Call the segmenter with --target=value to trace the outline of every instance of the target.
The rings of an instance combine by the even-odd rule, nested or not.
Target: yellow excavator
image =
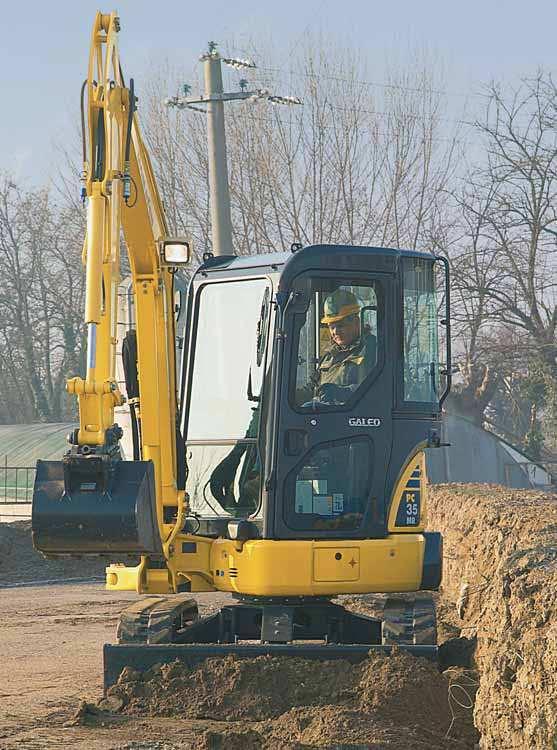
[[[441,581],[442,541],[438,533],[425,530],[427,485],[424,449],[439,447],[441,407],[451,385],[449,270],[445,259],[416,251],[339,245],[292,246],[289,252],[240,257],[205,252],[201,266],[191,270],[185,302],[181,376],[177,379],[175,281],[191,261],[191,242],[185,237],[170,237],[152,167],[139,128],[133,79],[126,85],[118,53],[118,15],[97,13],[93,28],[88,74],[82,90],[84,145],[83,194],[88,206],[83,258],[86,276],[87,373],[69,380],[66,388],[79,402],[79,427],[69,436],[70,448],[60,461],[38,461],[33,499],[32,524],[34,545],[46,555],[109,555],[106,587],[144,594],[121,614],[117,643],[105,645],[105,687],[112,685],[125,664],[141,668],[172,660],[196,661],[215,654],[292,654],[322,658],[361,658],[372,649],[390,649],[394,643],[421,655],[436,656],[435,614],[429,597],[395,597],[395,593],[435,590]],[[116,353],[119,336],[117,306],[122,236],[131,267],[133,316],[121,344],[126,394],[117,378]],[[351,612],[332,600],[340,594],[385,593],[384,614],[376,619]],[[199,617],[193,592],[229,591],[236,600],[209,617]],[[114,409],[128,403],[134,456],[122,456],[122,429],[114,422]],[[440,324],[445,327],[446,351],[442,370],[438,349]],[[439,320],[437,295],[444,284],[444,316]]]

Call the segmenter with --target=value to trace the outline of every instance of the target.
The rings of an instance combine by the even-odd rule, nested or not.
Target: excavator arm
[[[70,436],[71,448],[61,462],[38,462],[33,512],[34,544],[46,553],[101,552],[141,553],[144,568],[149,553],[165,553],[184,519],[184,489],[178,479],[177,452],[177,398],[174,341],[173,280],[177,267],[189,260],[189,243],[183,238],[170,238],[152,167],[140,133],[132,78],[126,87],[118,52],[118,15],[97,13],[93,26],[87,78],[82,93],[83,156],[82,196],[87,203],[87,228],[83,251],[86,279],[85,323],[87,328],[87,369],[85,377],[72,377],[67,384],[68,392],[77,396],[79,407],[79,428]],[[132,394],[130,408],[139,427],[136,432],[138,461],[122,461],[119,445],[122,430],[114,421],[114,408],[125,402],[116,378],[117,306],[122,239],[127,247],[133,286],[137,351],[131,366],[137,368],[138,394]],[[175,509],[165,516],[164,507]]]

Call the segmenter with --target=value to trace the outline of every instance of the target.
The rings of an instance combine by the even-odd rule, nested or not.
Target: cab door
[[[385,535],[385,489],[392,444],[392,423],[394,364],[398,355],[394,331],[395,273],[370,273],[367,257],[367,270],[303,272],[294,279],[283,309],[282,346],[276,388],[278,405],[266,528],[266,536],[280,539],[365,538]]]

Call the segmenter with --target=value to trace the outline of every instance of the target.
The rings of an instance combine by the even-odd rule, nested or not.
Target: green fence
[[[8,457],[4,456],[0,466],[0,505],[13,504],[31,504],[36,467],[22,466],[10,466],[8,463]]]

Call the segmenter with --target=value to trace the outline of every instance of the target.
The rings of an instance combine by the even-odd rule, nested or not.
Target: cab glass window
[[[362,525],[365,513],[370,501],[371,471],[373,464],[373,450],[371,442],[366,438],[355,438],[345,441],[337,441],[316,447],[304,460],[303,464],[292,473],[286,484],[286,493],[285,522],[292,530],[311,531],[357,530]]]
[[[258,436],[261,418],[261,402],[270,316],[271,285],[267,279],[258,279],[209,284],[201,288],[198,298],[198,308],[186,445],[187,477],[186,487],[193,510],[206,515],[220,515],[245,516],[257,512],[260,501],[261,468]]]
[[[243,438],[251,421],[252,410],[260,394],[263,376],[263,358],[260,351],[263,334],[261,326],[268,326],[268,314],[262,319],[263,300],[268,300],[269,281],[262,279],[210,284],[201,289],[199,301],[188,425],[188,438],[218,440]]]
[[[323,278],[304,278],[300,283],[300,288],[296,293],[296,307],[300,312],[295,314],[295,334],[296,338],[293,383],[291,397],[297,409],[310,411],[329,410],[341,407],[354,396],[377,365],[382,327],[383,304],[380,286],[377,281],[345,280],[341,281]]]
[[[440,391],[439,384],[438,321],[434,266],[432,261],[415,258],[403,258],[403,304],[404,336],[403,385],[404,401],[434,403],[438,401]]]
[[[188,444],[186,455],[188,470],[186,487],[189,497],[190,508],[195,513],[205,516],[221,517],[227,515],[244,518],[252,515],[258,511],[260,502],[261,466],[257,441],[240,440],[233,445],[197,444]]]

